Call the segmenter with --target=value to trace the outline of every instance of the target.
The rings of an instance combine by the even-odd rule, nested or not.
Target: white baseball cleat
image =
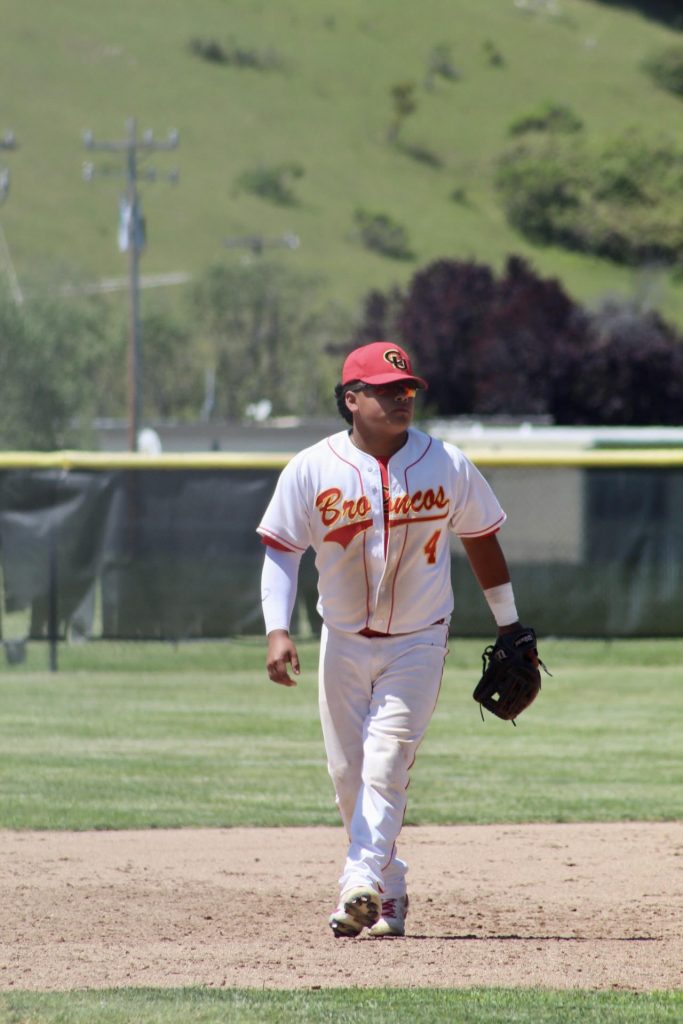
[[[358,886],[348,890],[342,894],[338,907],[329,918],[329,923],[335,937],[354,937],[360,934],[364,928],[371,928],[379,921],[382,905],[380,896],[371,886]]]
[[[408,913],[409,901],[407,893],[405,896],[383,900],[381,907],[381,918],[369,930],[369,934],[375,936],[405,936],[405,919]]]

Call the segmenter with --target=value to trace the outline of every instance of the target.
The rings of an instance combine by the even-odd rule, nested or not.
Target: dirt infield
[[[403,829],[402,853],[410,863],[411,910],[406,938],[335,940],[325,921],[333,905],[344,844],[342,829],[167,830],[87,833],[0,832],[0,989],[66,990],[76,988],[197,985],[272,988],[356,986],[389,987],[488,985],[630,990],[681,989],[683,980],[683,823],[426,827]]]

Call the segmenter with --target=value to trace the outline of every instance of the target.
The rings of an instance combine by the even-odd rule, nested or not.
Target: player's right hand
[[[286,686],[297,686],[296,680],[292,679],[288,673],[289,664],[294,674],[299,675],[300,669],[298,654],[294,643],[286,630],[274,630],[268,634],[268,642],[267,661],[266,665],[269,678],[272,682]]]

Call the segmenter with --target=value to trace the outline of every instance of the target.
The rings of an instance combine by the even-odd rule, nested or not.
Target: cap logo
[[[383,359],[393,366],[397,371],[404,372],[408,370],[408,364],[401,352],[396,349],[389,349],[383,353]]]

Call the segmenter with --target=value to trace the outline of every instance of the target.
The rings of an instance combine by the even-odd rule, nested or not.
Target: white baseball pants
[[[323,626],[320,651],[319,688],[320,715],[330,775],[349,842],[345,866],[339,881],[342,893],[354,885],[371,884],[389,899],[406,894],[406,864],[397,857],[396,844],[405,814],[410,769],[433,713],[439,693],[447,650],[448,624],[438,624],[406,635],[369,638]]]

